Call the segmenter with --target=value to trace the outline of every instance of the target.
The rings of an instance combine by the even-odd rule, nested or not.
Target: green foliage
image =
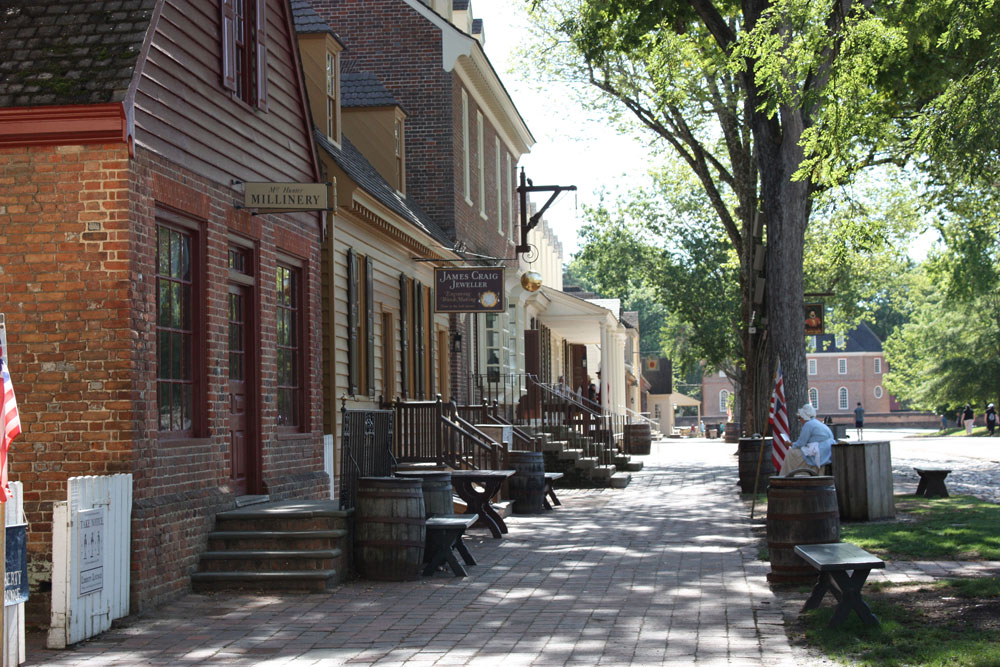
[[[914,496],[896,496],[897,515],[905,515],[906,521],[867,523],[849,523],[841,525],[841,539],[886,558],[912,560],[1000,560],[1000,506],[968,496],[953,496],[949,498],[926,499]]]

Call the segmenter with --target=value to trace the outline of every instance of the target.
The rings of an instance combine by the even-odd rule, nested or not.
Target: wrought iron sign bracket
[[[577,191],[576,185],[567,186],[534,186],[531,180],[527,179],[522,166],[520,176],[520,184],[517,189],[519,199],[521,224],[520,228],[521,236],[520,243],[515,250],[518,254],[530,252],[532,248],[528,242],[528,234],[538,223],[544,213],[559,195],[565,191]],[[529,219],[527,213],[527,194],[533,192],[548,192],[552,193],[544,205]]]

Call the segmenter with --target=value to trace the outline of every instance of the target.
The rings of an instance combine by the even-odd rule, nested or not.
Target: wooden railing
[[[466,420],[473,423],[506,426],[511,427],[512,439],[509,444],[511,450],[530,451],[541,451],[541,438],[532,435],[502,415],[495,400],[492,404],[484,400],[481,404],[457,406],[458,412]]]
[[[502,458],[502,447],[480,431],[472,424],[460,416],[454,404],[444,404],[439,396],[435,401],[407,401],[397,400],[392,404],[396,418],[395,457],[401,463],[430,463],[447,466],[457,469],[499,469]]]

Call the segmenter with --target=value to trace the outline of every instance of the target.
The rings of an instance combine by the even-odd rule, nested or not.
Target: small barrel
[[[512,450],[507,453],[508,468],[515,470],[515,474],[508,479],[508,489],[514,514],[538,514],[544,512],[544,502],[545,484],[543,452]]]
[[[396,476],[411,479],[419,479],[422,484],[422,488],[426,517],[454,514],[453,488],[450,471],[423,471],[417,472],[397,471]]]
[[[363,577],[374,580],[391,581],[413,580],[420,576],[424,555],[426,522],[421,480],[395,477],[362,477],[358,481],[357,503],[355,513],[355,566]]]
[[[755,476],[757,476],[756,488],[759,493],[767,490],[770,477],[777,474],[774,468],[772,457],[772,437],[767,437],[763,439],[759,438],[740,438],[738,449],[738,463],[739,485],[743,493],[753,493],[755,489]],[[757,474],[758,468],[758,458],[760,464],[759,475]],[[763,452],[760,451],[763,443]]]
[[[736,422],[729,422],[725,424],[724,431],[724,442],[733,443],[738,443],[741,436],[742,430],[741,424]]]
[[[794,552],[795,545],[835,543],[840,541],[840,522],[834,478],[830,476],[812,476],[780,477],[770,477],[767,512],[766,531],[771,570],[767,577],[771,583],[793,583],[804,584],[816,582],[817,571]]]
[[[650,425],[643,421],[642,423],[626,424],[624,433],[625,439],[625,454],[646,455],[650,454],[652,441]]]

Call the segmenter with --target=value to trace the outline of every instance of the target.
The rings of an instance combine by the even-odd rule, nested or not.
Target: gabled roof
[[[815,352],[809,350],[809,354],[856,352],[882,352],[882,343],[878,337],[869,327],[866,323],[862,322],[854,329],[848,332],[844,338],[844,346],[837,348],[836,343],[836,337],[833,333],[817,336]]]
[[[412,201],[403,197],[383,178],[364,156],[346,137],[342,137],[342,148],[335,147],[321,130],[315,129],[314,134],[317,143],[347,174],[356,183],[374,198],[421,231],[427,234],[447,247],[451,247],[452,243],[447,234],[425,213]]]
[[[312,34],[323,33],[331,35],[342,47],[344,46],[339,37],[325,21],[317,14],[308,0],[292,0],[290,1],[295,32],[301,34]]]
[[[157,0],[116,0],[94,1],[50,0],[4,0],[0,5],[0,107],[24,107],[115,103],[125,99]]]
[[[346,72],[341,74],[341,93],[342,97],[341,106],[346,108],[361,107],[374,107],[401,106],[395,98],[373,72]]]

